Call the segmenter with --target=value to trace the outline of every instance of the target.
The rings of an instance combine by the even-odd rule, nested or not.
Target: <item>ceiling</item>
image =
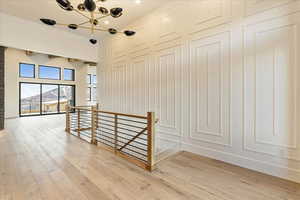
[[[28,20],[34,21],[40,23],[39,18],[48,18],[56,20],[59,23],[69,24],[72,23],[80,23],[86,21],[86,19],[75,12],[68,12],[62,9],[57,5],[56,0],[0,0],[0,12],[1,12],[21,18]],[[137,0],[108,0],[102,3],[98,1],[97,5],[100,6],[100,5],[109,9],[115,7],[122,7],[124,10],[123,14],[120,18],[116,18],[108,17],[100,21],[98,27],[105,28],[119,28],[123,27],[133,21],[146,14],[150,12],[164,3],[171,0],[139,0],[141,3],[136,3]],[[65,27],[60,27],[66,30],[76,33],[84,35],[89,36],[90,34],[88,30],[70,30]],[[78,4],[83,2],[85,0],[69,0],[75,8]],[[101,37],[104,33],[99,32],[94,36],[99,36]],[[108,21],[110,24],[104,24],[104,21]]]

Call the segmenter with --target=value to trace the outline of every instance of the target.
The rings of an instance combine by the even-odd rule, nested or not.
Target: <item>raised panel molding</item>
[[[147,89],[148,91],[147,80],[147,68],[148,62],[144,59],[140,59],[138,60],[133,60],[127,70],[128,92],[128,100],[130,103],[130,113],[138,114],[140,115],[144,115],[148,112],[147,108],[148,104],[147,102],[148,96]]]
[[[244,148],[251,151],[268,154],[279,157],[283,157],[300,161],[299,145],[299,138],[297,135],[299,130],[298,121],[299,92],[297,89],[299,85],[299,70],[297,70],[297,60],[299,41],[299,22],[295,20],[300,16],[296,15],[278,19],[274,19],[261,23],[245,27],[245,57],[244,62],[245,67],[244,74],[245,80],[244,91],[245,89],[244,105],[245,127]]]
[[[253,15],[257,13],[265,11],[282,6],[291,2],[295,2],[295,0],[246,0],[245,7],[245,12],[247,16]]]
[[[231,145],[230,120],[230,96],[231,80],[230,76],[231,72],[230,49],[230,32],[225,32],[214,36],[193,40],[190,45],[191,56],[190,77],[190,138],[196,140],[223,145]]]
[[[201,1],[196,0],[189,2],[192,7],[191,11],[192,10],[194,11],[193,15],[195,22],[192,33],[197,32],[223,24],[229,23],[231,21],[232,9],[232,0],[203,0]]]
[[[112,92],[113,100],[112,98],[114,110],[117,112],[126,112],[126,95],[127,97],[126,90],[126,66],[124,63],[123,65],[115,66],[112,70]]]
[[[162,50],[158,52],[157,59],[157,63],[159,79],[159,85],[157,89],[158,105],[157,113],[160,120],[159,123],[159,132],[165,134],[180,136],[181,134],[181,72],[181,50],[180,46]]]

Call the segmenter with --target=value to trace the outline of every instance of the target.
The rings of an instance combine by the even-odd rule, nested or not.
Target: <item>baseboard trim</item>
[[[185,143],[182,143],[182,150],[185,151],[201,155],[202,156],[208,157],[245,168],[249,169],[263,173],[273,176],[289,180],[295,182],[300,183],[300,171],[293,169],[288,168],[284,166],[279,166],[271,164],[250,158],[244,157],[230,153],[218,151],[217,150],[201,147],[200,147]]]

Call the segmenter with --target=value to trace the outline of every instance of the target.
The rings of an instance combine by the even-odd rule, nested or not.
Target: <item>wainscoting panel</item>
[[[300,126],[299,119],[300,110],[299,53],[300,41],[300,1],[286,0],[173,0],[134,22],[125,28],[137,30],[137,35],[133,37],[107,37],[101,46],[99,69],[103,80],[99,80],[99,93],[101,106],[115,110],[144,115],[148,111],[154,111],[159,121],[157,125],[157,152],[163,152],[166,147],[189,151],[266,173],[300,182]]]
[[[197,40],[191,42],[191,59],[190,82],[191,80],[190,93],[190,116],[191,128],[190,137],[193,139],[218,144],[227,145],[231,145],[230,132],[230,32],[226,32],[217,35]]]
[[[297,97],[298,93],[297,88],[299,85],[299,70],[297,70],[297,56],[299,56],[298,48],[299,44],[299,22],[294,19],[300,15],[295,16],[288,16],[283,18],[270,20],[262,23],[249,26],[245,28],[245,124],[245,149],[273,155],[278,152],[282,157],[300,160],[299,148],[297,148],[298,140],[297,135],[299,130],[297,126],[298,122],[297,109],[299,105]]]
[[[181,47],[172,47],[174,48],[165,49],[158,52],[157,61],[159,81],[159,86],[157,89],[159,99],[158,100],[158,118],[160,119],[159,124],[159,129],[161,133],[175,135],[180,137],[181,131],[181,97],[180,93],[181,89]]]

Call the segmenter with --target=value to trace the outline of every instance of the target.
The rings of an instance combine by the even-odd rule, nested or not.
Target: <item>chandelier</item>
[[[51,19],[41,18],[40,20],[45,24],[51,26],[57,25],[61,26],[65,26],[72,30],[81,29],[86,29],[90,31],[92,35],[97,31],[108,32],[113,35],[116,34],[121,33],[126,35],[127,36],[132,36],[136,33],[135,32],[130,30],[126,30],[121,32],[113,28],[106,29],[100,28],[98,28],[99,22],[99,20],[101,20],[105,18],[110,16],[114,18],[119,18],[123,13],[123,9],[118,7],[109,10],[106,8],[101,6],[97,7],[96,3],[100,2],[104,2],[107,0],[84,0],[84,2],[79,4],[76,8],[72,6],[69,0],[56,0],[59,6],[66,11],[72,12],[71,11],[75,12],[83,17],[87,19],[87,20],[77,24],[74,23],[70,24],[65,24],[57,23],[55,20]],[[97,40],[93,38],[89,40],[92,44],[96,44]]]

